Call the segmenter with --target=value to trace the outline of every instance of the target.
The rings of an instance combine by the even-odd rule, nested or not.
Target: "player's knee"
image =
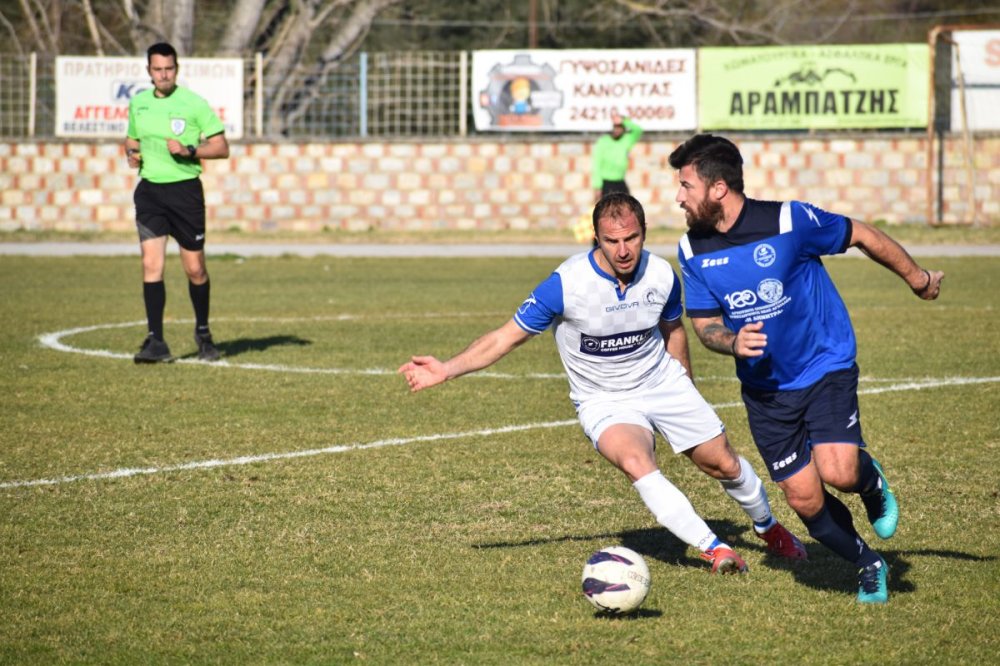
[[[629,454],[612,461],[629,479],[633,482],[643,477],[657,469],[655,461],[645,456],[633,454]]]
[[[784,490],[786,501],[790,508],[803,520],[807,520],[816,516],[823,509],[824,499],[822,493],[816,495],[795,493]]]
[[[857,486],[858,480],[858,475],[857,470],[847,467],[825,468],[822,473],[822,479],[824,483],[842,492],[850,492]]]

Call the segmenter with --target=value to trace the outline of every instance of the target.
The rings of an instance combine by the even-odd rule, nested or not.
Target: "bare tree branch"
[[[18,37],[17,32],[13,25],[4,14],[1,10],[0,12],[0,22],[8,33],[18,55],[23,55],[24,53],[21,43]]]
[[[81,2],[85,16],[88,29],[97,54],[101,56],[105,55],[102,43],[100,31],[97,26],[97,22],[91,5],[90,0],[81,0]]]
[[[38,23],[35,18],[34,11],[28,4],[28,0],[20,0],[20,4],[35,45],[35,49],[40,50],[44,50],[44,43]]]

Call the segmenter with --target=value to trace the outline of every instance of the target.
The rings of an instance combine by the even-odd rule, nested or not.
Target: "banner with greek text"
[[[555,132],[610,131],[613,110],[632,119],[645,130],[690,130],[696,126],[696,52],[692,49],[643,49],[639,50],[507,50],[474,51],[472,66],[472,107],[476,129],[482,131]]]
[[[145,57],[132,58],[110,57],[75,57],[61,56],[56,58],[56,136],[124,139],[127,131],[129,102],[132,96],[152,86]],[[243,60],[236,58],[180,58],[177,83],[206,98],[225,126],[228,139],[240,139],[243,134]]]
[[[953,131],[963,131],[962,104],[961,95],[964,89],[964,102],[968,130],[1000,130],[1000,31],[980,30],[964,30],[952,32],[952,86],[951,125]],[[961,86],[959,82],[959,70],[962,74]]]
[[[707,48],[699,49],[699,124],[702,129],[771,130],[926,127],[928,114],[929,47],[925,44],[891,44],[887,45],[855,45]]]

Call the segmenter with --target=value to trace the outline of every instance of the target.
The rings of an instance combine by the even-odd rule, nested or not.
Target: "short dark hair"
[[[151,57],[154,55],[158,55],[166,57],[173,57],[175,65],[178,62],[177,53],[173,46],[166,42],[161,42],[151,45],[147,50],[147,64],[151,64]]]
[[[637,199],[624,192],[612,192],[601,198],[595,206],[592,218],[595,239],[598,235],[598,224],[600,220],[605,218],[618,219],[628,212],[632,212],[636,217],[644,236],[646,231],[646,225],[643,207]]]
[[[743,159],[736,145],[726,138],[709,134],[697,134],[679,146],[669,155],[669,165],[678,170],[688,165],[693,165],[697,174],[707,183],[711,184],[720,180],[724,181],[730,190],[742,195],[744,187],[742,167]]]

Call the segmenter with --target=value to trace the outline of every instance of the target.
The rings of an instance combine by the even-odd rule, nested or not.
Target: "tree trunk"
[[[267,0],[238,0],[230,13],[227,29],[223,35],[218,50],[218,56],[231,57],[249,55],[249,45],[254,36]]]

